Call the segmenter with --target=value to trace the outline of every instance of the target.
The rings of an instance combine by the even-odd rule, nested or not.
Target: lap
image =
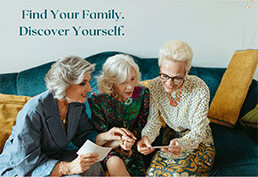
[[[160,150],[155,154],[148,170],[147,171],[147,176],[171,176],[184,175],[184,174],[189,176],[192,175],[198,175],[196,176],[204,175],[208,175],[208,173],[211,167],[214,160],[215,154],[215,149],[213,145],[211,145],[207,146],[201,143],[198,149],[197,149],[193,152],[187,156],[183,158],[177,158],[177,156],[170,155]]]
[[[145,165],[142,156],[137,150],[137,148],[135,144],[132,148],[133,153],[131,154],[133,155],[128,155],[127,153],[119,151],[112,150],[104,160],[103,163],[105,170],[107,170],[107,162],[112,158],[117,161],[119,160],[117,159],[121,159],[125,166],[126,166],[127,170],[131,176],[144,176],[145,172]]]

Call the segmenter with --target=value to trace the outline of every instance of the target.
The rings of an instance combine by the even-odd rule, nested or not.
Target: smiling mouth
[[[167,89],[175,89],[174,85],[173,87],[167,87]]]
[[[133,92],[124,92],[129,96],[130,94],[131,96]]]
[[[87,97],[87,93],[86,95],[80,95],[85,98]]]

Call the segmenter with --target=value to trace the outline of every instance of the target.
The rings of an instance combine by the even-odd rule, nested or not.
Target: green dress
[[[133,93],[132,97],[128,98],[126,101],[122,102],[117,101],[114,97],[98,92],[91,94],[88,100],[91,108],[92,114],[91,120],[94,126],[98,132],[105,132],[109,130],[114,127],[125,128],[132,132],[137,139],[135,143],[132,148],[132,154],[130,155],[119,147],[111,151],[108,155],[103,161],[104,167],[108,159],[113,156],[117,156],[123,159],[128,171],[131,176],[141,176],[145,175],[145,167],[142,155],[137,150],[136,144],[141,138],[141,132],[143,128],[146,124],[149,111],[149,91],[147,87],[141,86],[136,86]]]

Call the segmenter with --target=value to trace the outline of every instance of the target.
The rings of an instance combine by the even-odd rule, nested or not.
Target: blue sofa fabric
[[[17,91],[16,80],[18,73],[11,73],[9,74],[1,74],[0,77],[0,93],[9,94],[18,95]]]
[[[244,127],[238,122],[236,126],[233,129],[212,123],[210,125],[212,129],[216,152],[215,161],[212,169],[209,175],[214,176],[245,176],[249,175],[256,176],[258,175],[257,148],[258,150],[257,141],[257,129],[248,129]],[[16,73],[0,74],[0,93],[17,95],[34,96],[46,90],[44,78],[48,70],[50,69],[53,62],[50,62],[39,66]],[[210,103],[211,103],[222,78],[226,68],[219,68],[197,67],[192,66],[189,75],[195,75],[203,79],[210,89]],[[145,80],[152,79],[158,76],[159,72],[158,62],[157,58],[141,58],[131,55],[139,66],[141,74],[141,80]],[[109,57],[122,52],[110,51],[112,52],[103,52],[84,58],[91,63],[96,63],[95,71],[92,74],[91,86],[93,92],[97,90],[97,82],[95,76],[100,75],[102,66],[105,61]],[[258,81],[253,80],[244,103],[240,112],[239,118],[240,118],[256,106],[258,97]],[[161,143],[162,131],[161,129],[160,136],[156,138],[154,144],[158,145]],[[147,165],[149,164],[153,154],[144,157]],[[86,102],[86,111],[91,117],[91,114],[88,102]]]

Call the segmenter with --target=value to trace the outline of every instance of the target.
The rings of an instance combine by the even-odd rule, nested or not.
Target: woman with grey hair
[[[160,69],[159,77],[155,78],[149,82],[150,95],[150,112],[147,121],[147,123],[142,132],[142,137],[137,145],[138,151],[145,155],[149,154],[154,151],[151,144],[159,134],[162,124],[165,125],[162,145],[161,150],[157,151],[153,158],[149,168],[147,171],[147,176],[196,176],[207,175],[212,166],[215,155],[215,149],[213,141],[212,134],[207,116],[210,96],[208,87],[205,82],[196,76],[188,75],[190,69],[193,56],[192,50],[189,45],[182,41],[176,40],[172,40],[164,44],[161,48],[158,62]]]
[[[130,141],[132,135],[129,131],[115,127],[109,131],[101,134],[95,132],[93,127],[85,111],[85,104],[87,97],[87,93],[91,91],[89,83],[91,76],[90,74],[96,66],[79,57],[75,56],[69,56],[56,61],[46,75],[45,79],[48,90],[30,99],[23,108],[17,115],[16,124],[12,129],[12,133],[6,143],[3,152],[0,156],[0,176],[52,176],[73,175],[84,176],[95,175],[99,176],[104,174],[103,168],[98,161],[98,153],[88,153],[80,155],[76,155],[76,151],[66,150],[68,144],[72,141],[76,146],[81,147],[86,140],[88,139],[99,145],[105,145],[109,141],[120,140],[122,137]]]
[[[98,85],[99,91],[89,96],[89,103],[92,111],[92,115],[91,119],[95,128],[96,128],[98,132],[105,132],[116,126],[129,130],[133,134],[132,138],[136,141],[128,141],[124,139],[121,141],[115,141],[111,143],[117,147],[109,153],[103,162],[105,168],[110,176],[143,176],[145,173],[145,168],[142,156],[137,150],[136,143],[140,138],[142,128],[145,126],[147,117],[149,110],[149,92],[146,87],[138,85],[140,80],[140,74],[138,65],[134,61],[132,57],[122,54],[118,54],[107,59],[102,68],[104,73],[98,78]]]

